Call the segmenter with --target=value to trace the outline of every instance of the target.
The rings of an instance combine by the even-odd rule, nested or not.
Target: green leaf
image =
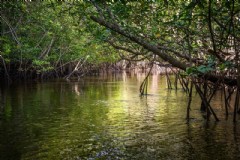
[[[203,74],[207,73],[214,70],[212,69],[214,68],[208,67],[210,66],[201,65],[197,67],[197,71],[203,73]]]
[[[196,67],[189,67],[186,69],[186,73],[189,75],[197,74],[197,70]]]

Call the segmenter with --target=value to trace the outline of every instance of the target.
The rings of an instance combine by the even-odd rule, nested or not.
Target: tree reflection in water
[[[149,96],[140,97],[138,91],[145,74],[127,73],[117,75],[111,74],[99,77],[87,77],[79,81],[68,82],[62,81],[50,82],[22,85],[16,85],[5,89],[1,94],[1,100],[4,98],[5,106],[0,119],[0,159],[102,159],[217,159],[239,159],[240,143],[239,127],[230,120],[225,120],[220,96],[215,97],[213,102],[217,113],[221,119],[217,124],[213,119],[207,123],[202,117],[199,107],[201,101],[197,95],[193,93],[193,98],[190,123],[186,123],[186,118],[187,95],[179,89],[177,92],[167,89],[165,76],[152,75],[149,80]]]

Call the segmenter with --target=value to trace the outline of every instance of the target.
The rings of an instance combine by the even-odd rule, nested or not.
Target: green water
[[[200,101],[196,94],[192,103],[191,116],[191,120],[188,125],[185,119],[186,115],[187,95],[180,89],[177,91],[167,89],[165,77],[155,75],[151,77],[148,90],[150,95],[146,97],[139,97],[139,86],[144,77],[141,75],[132,75],[121,74],[115,75],[97,77],[87,77],[79,81],[68,82],[64,81],[55,81],[36,83],[15,84],[9,87],[4,87],[1,89],[0,124],[0,159],[21,159],[32,160],[43,159],[56,160],[64,159],[68,160],[87,159],[91,160],[100,159],[110,159],[114,160],[119,159],[137,159],[141,160],[162,159],[240,159],[240,129],[239,122],[234,126],[230,115],[229,120],[225,120],[223,103],[221,101],[220,96],[214,98],[214,108],[221,121],[216,123],[213,118],[207,124],[199,110]]]

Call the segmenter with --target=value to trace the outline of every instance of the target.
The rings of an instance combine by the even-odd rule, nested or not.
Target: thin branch
[[[16,44],[21,45],[20,41],[19,41],[16,33],[14,29],[11,25],[6,18],[3,18],[5,17],[1,14],[0,16],[7,25],[9,28],[11,32],[13,39],[18,43]]]
[[[42,59],[47,56],[50,51],[54,41],[54,39],[53,37],[50,43],[46,49],[42,52],[38,58],[38,59]]]

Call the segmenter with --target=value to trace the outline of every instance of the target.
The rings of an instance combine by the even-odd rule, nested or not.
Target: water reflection
[[[6,98],[5,89],[2,87],[0,87],[0,117],[4,112]]]
[[[176,92],[167,89],[165,77],[154,75],[150,77],[149,90],[150,95],[146,97],[139,97],[138,89],[144,77],[143,74],[126,73],[128,72],[116,75],[106,75],[98,78],[94,77],[89,77],[77,82],[66,82],[62,81],[20,85],[14,85],[8,88],[1,89],[1,104],[0,133],[0,159],[238,159],[240,150],[239,133],[240,132],[238,124],[234,125],[231,121],[225,121],[221,113],[221,109],[215,108],[222,121],[216,123],[213,121],[206,123],[201,116],[199,109],[200,100],[196,97],[194,98],[191,113],[192,120],[188,125],[185,120],[186,112],[187,96],[180,90]],[[215,98],[214,104],[221,104],[218,97]]]

